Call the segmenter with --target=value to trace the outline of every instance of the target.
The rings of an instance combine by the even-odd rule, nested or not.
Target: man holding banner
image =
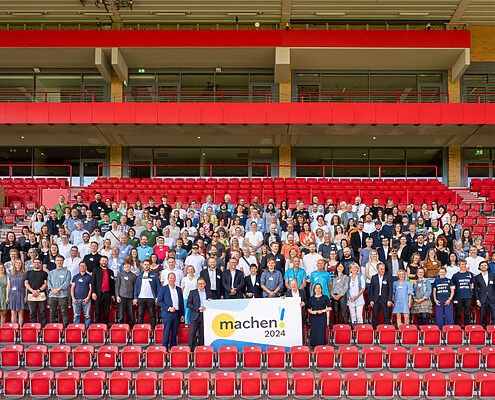
[[[208,298],[211,298],[205,289],[206,283],[205,279],[200,276],[197,280],[198,289],[192,290],[189,294],[187,302],[187,308],[190,309],[190,332],[188,344],[192,352],[197,345],[204,346],[204,336],[203,313],[206,309],[206,303]],[[197,336],[199,336],[199,342],[197,337]]]

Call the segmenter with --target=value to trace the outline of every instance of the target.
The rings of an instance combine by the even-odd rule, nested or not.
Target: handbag
[[[28,294],[28,301],[39,302],[46,301],[46,296],[45,292],[40,292],[38,296],[36,298],[32,293]]]

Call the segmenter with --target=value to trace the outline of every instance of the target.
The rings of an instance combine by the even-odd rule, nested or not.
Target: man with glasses
[[[43,328],[47,324],[46,311],[46,292],[48,275],[42,268],[42,261],[36,258],[33,262],[33,270],[27,271],[26,276],[26,280],[24,281],[27,292],[27,300],[30,313],[30,323],[36,323],[40,322]],[[39,311],[40,317],[38,320],[38,312]]]
[[[385,263],[386,271],[386,273],[392,276],[392,281],[398,280],[397,276],[399,269],[405,269],[405,267],[404,263],[398,256],[398,248],[394,247],[390,250],[390,254]]]
[[[203,313],[206,308],[206,303],[208,299],[212,299],[206,289],[206,282],[204,278],[200,277],[197,280],[197,284],[198,288],[191,291],[189,294],[186,307],[190,309],[190,326],[189,347],[193,350],[197,345],[202,346],[204,345],[204,326]]]

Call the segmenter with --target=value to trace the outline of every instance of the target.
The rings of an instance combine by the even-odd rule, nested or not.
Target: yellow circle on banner
[[[218,315],[213,319],[212,324],[212,329],[215,334],[219,337],[223,337],[223,338],[231,336],[235,331],[235,319],[231,315],[226,313],[223,313]]]
[[[279,325],[280,328],[284,328],[285,327],[285,323],[284,322],[280,322]]]

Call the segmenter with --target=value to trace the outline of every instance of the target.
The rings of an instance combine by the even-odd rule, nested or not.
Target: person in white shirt
[[[263,236],[261,232],[257,231],[257,223],[254,221],[250,224],[251,230],[247,232],[245,236],[244,245],[249,247],[251,251],[253,251],[257,253],[259,253],[262,245],[263,245]]]
[[[186,257],[185,261],[184,262],[185,265],[191,265],[194,267],[195,271],[195,277],[199,277],[200,274],[202,269],[205,262],[205,260],[204,256],[199,254],[198,249],[199,251],[199,248],[197,244],[196,244],[192,246],[192,253]]]
[[[117,247],[113,247],[111,251],[111,256],[109,259],[108,264],[108,268],[114,271],[114,276],[116,276],[121,272],[122,268],[122,264],[119,255],[119,250]]]
[[[242,270],[244,274],[244,276],[246,276],[250,274],[250,266],[253,264],[258,265],[258,263],[256,257],[250,254],[249,247],[246,246],[242,247],[242,257],[241,255],[238,261],[238,269]]]
[[[90,243],[95,242],[98,244],[98,251],[99,251],[103,248],[104,244],[104,241],[102,237],[101,236],[101,231],[99,227],[95,228],[91,237],[90,238]]]
[[[165,227],[163,230],[163,235],[164,245],[169,247],[171,249],[175,247],[175,239],[172,237],[171,236],[169,227]]]
[[[470,271],[474,276],[478,275],[481,271],[479,269],[479,265],[482,261],[486,261],[481,257],[477,255],[477,250],[476,246],[470,246],[469,251],[469,255],[465,259],[467,263],[468,271]]]
[[[109,239],[111,243],[111,247],[115,246],[119,243],[121,238],[122,232],[118,230],[118,222],[114,219],[111,224],[111,230],[106,233],[104,237],[105,240]]]
[[[179,270],[175,268],[175,258],[169,257],[167,260],[167,268],[164,268],[161,274],[161,279],[162,285],[167,284],[168,280],[168,277],[169,273],[174,273],[177,282],[182,282],[184,275],[183,271]]]
[[[74,246],[72,246],[70,250],[70,257],[64,259],[63,267],[67,269],[71,272],[71,276],[73,277],[79,273],[79,264],[82,260],[78,255],[78,247]]]
[[[365,221],[363,227],[363,232],[370,234],[376,231],[375,224],[372,220],[372,216],[373,215],[369,214],[367,216],[366,214]]]
[[[320,254],[316,252],[316,244],[314,243],[310,243],[309,246],[309,253],[304,256],[302,262],[303,260],[302,266],[305,270],[308,277],[310,276],[312,272],[317,270],[317,262],[319,259],[323,259],[323,258]]]
[[[363,216],[366,205],[362,203],[362,201],[361,197],[357,196],[355,199],[355,203],[352,208],[352,211],[357,213],[360,218]]]
[[[282,232],[281,239],[282,243],[285,244],[288,242],[287,238],[289,234],[293,234],[294,236],[294,243],[298,243],[299,241],[299,236],[297,232],[295,230],[294,232],[294,227],[292,223],[288,223],[287,226],[287,231]]]
[[[197,283],[198,277],[195,276],[195,270],[194,266],[186,264],[185,268],[186,274],[181,282],[181,287],[183,292],[183,296],[185,313],[185,323],[189,325],[190,319],[190,309],[187,308],[187,301],[189,294],[191,290],[197,289]]]
[[[63,234],[61,238],[61,242],[62,242],[59,246],[59,254],[63,256],[65,258],[69,258],[70,256],[70,251],[72,247],[72,245],[69,241],[69,235],[67,234]]]
[[[89,233],[84,233],[83,236],[83,242],[78,245],[78,251],[81,258],[85,258],[83,257],[91,252],[90,245],[90,237]]]

